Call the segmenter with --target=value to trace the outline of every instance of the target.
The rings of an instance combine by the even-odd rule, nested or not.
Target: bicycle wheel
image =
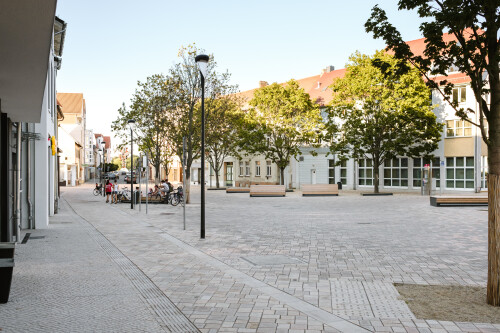
[[[178,199],[180,199],[178,194],[175,194],[171,196],[170,200],[171,200],[170,202],[172,206],[176,206],[178,205],[180,200]]]
[[[93,191],[93,193],[96,197],[97,196],[101,193],[100,192],[99,190],[95,188]]]

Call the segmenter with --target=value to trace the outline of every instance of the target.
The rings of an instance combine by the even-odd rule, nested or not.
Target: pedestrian
[[[118,198],[118,193],[119,189],[118,184],[116,179],[115,179],[113,187],[112,200],[113,201],[111,203],[115,202],[113,203],[117,204]]]
[[[109,202],[110,196],[112,193],[112,185],[109,180],[110,179],[106,180],[105,191],[106,189],[106,203],[108,203]]]

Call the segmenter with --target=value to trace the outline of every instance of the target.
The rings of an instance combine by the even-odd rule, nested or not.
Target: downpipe
[[[21,123],[17,122],[17,133],[16,156],[16,178],[15,201],[15,232],[16,242],[19,242],[20,238],[21,214],[21,194],[22,190],[21,183],[21,147],[22,143],[21,139],[22,137],[22,132]]]
[[[29,229],[34,229],[33,207],[33,204],[31,198],[31,182],[32,178],[31,157],[31,140],[27,140],[27,177],[26,181],[27,187],[27,193],[28,213],[28,217]]]

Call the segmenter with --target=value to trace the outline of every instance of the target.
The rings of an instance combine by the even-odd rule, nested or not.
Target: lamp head
[[[209,56],[207,55],[203,55],[203,54],[195,57],[195,60],[198,65],[200,71],[204,78],[206,78],[207,70],[208,66]]]
[[[129,119],[127,123],[130,129],[132,130],[135,126],[135,120],[133,119]]]

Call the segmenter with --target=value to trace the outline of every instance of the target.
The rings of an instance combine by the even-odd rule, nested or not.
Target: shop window
[[[358,162],[358,184],[362,186],[373,186],[373,163],[372,159],[360,159]]]
[[[446,188],[459,189],[474,189],[474,157],[446,157]]]

